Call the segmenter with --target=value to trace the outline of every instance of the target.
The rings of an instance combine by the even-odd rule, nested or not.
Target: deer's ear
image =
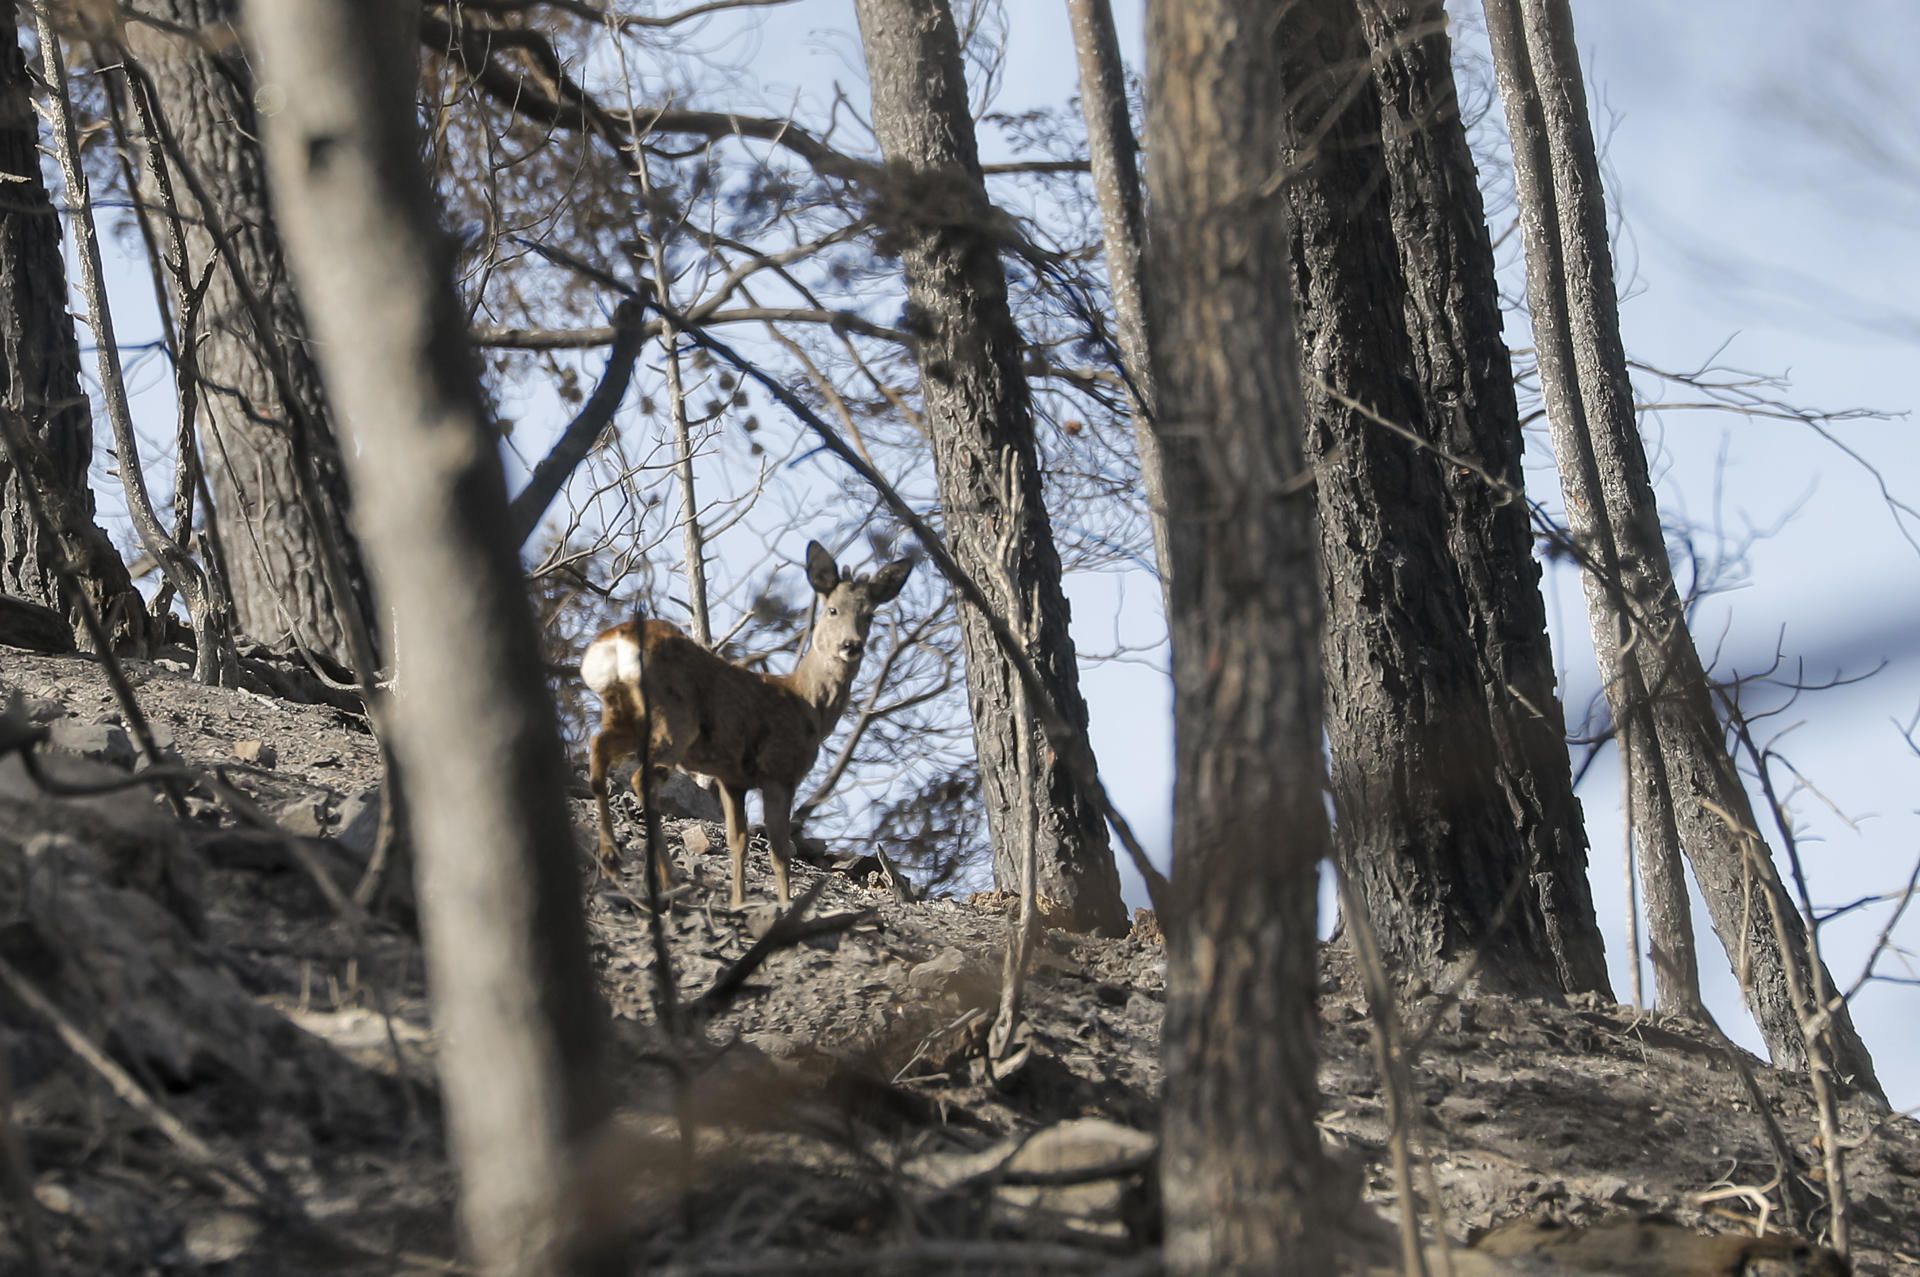
[[[833,556],[817,541],[809,541],[806,552],[805,563],[808,581],[816,593],[823,595],[831,593],[840,581],[839,572]]]
[[[876,605],[890,601],[900,593],[913,567],[911,559],[901,559],[887,565],[874,574],[870,585],[869,596]]]

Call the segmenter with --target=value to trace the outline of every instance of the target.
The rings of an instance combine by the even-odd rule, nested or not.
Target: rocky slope
[[[372,843],[379,766],[373,742],[349,713],[191,684],[167,662],[128,664],[163,745],[187,766],[220,767],[241,798],[189,787],[180,817],[146,786],[85,798],[48,796],[10,752],[0,766],[0,1028],[14,1117],[0,1142],[0,1272],[28,1272],[30,1236],[57,1272],[270,1274],[444,1272],[451,1258],[451,1178],[443,1159],[432,1070],[434,1038],[404,889],[366,915],[349,901]],[[660,1029],[661,984],[638,873],[604,884],[590,872],[590,804],[576,799],[576,848],[612,1035],[621,1120],[597,1147],[583,1208],[632,1234],[636,1272],[1149,1272],[1156,1225],[1151,1157],[1164,977],[1156,939],[1089,940],[1049,931],[1030,980],[1030,1055],[1011,1078],[987,1078],[979,1052],[996,993],[1007,922],[996,901],[907,901],[875,879],[800,868],[815,927],[737,981],[740,960],[775,921],[769,907],[728,912],[719,829],[670,821],[666,840],[684,876],[665,923],[678,1032]],[[1805,1085],[1748,1060],[1751,1092],[1730,1048],[1692,1027],[1596,1002],[1555,1005],[1425,996],[1402,1008],[1406,1024],[1431,1027],[1413,1067],[1418,1154],[1437,1191],[1441,1229],[1457,1245],[1514,1219],[1581,1225],[1663,1214],[1698,1231],[1752,1235],[1761,1216],[1817,1233],[1827,1225]],[[97,665],[0,649],[0,696],[20,695],[10,730],[47,729],[43,771],[71,786],[120,779],[133,751]],[[1326,960],[1322,1131],[1372,1203],[1393,1212],[1386,1111],[1365,1009],[1339,951]],[[1920,1126],[1849,1100],[1844,1114],[1856,1272],[1920,1274]],[[1586,1271],[1816,1272],[1816,1257],[1742,1258],[1724,1246],[1707,1259]],[[1792,1161],[1794,1189],[1783,1203],[1772,1124]],[[756,849],[749,890],[768,898],[764,851]],[[629,797],[621,814],[627,847],[640,837]]]

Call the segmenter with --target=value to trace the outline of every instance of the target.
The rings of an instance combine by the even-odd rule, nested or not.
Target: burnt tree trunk
[[[874,129],[886,154],[888,184],[874,213],[903,258],[926,419],[932,439],[948,541],[959,564],[978,581],[1010,577],[1029,602],[1033,658],[1053,702],[1072,729],[1084,733],[1087,726],[1058,555],[1043,499],[1028,387],[1021,368],[1023,341],[1012,317],[1000,254],[1008,219],[987,201],[968,104],[957,31],[945,0],[856,0],[872,90]],[[1020,837],[1032,805],[1040,871],[1039,890],[1080,929],[1112,933],[1125,930],[1126,917],[1104,821],[1067,766],[1049,749],[1037,718],[1015,713],[1014,676],[982,617],[962,609],[969,700],[999,883],[1018,884]],[[1024,525],[1016,538],[1003,538],[1003,476],[1011,463]],[[1002,540],[1012,542],[1011,559],[1002,566]]]
[[[1633,640],[1620,651],[1648,704],[1679,836],[1722,944],[1740,975],[1746,999],[1777,1066],[1807,1069],[1806,1044],[1786,964],[1794,964],[1800,988],[1832,991],[1831,975],[1809,956],[1808,937],[1755,823],[1748,795],[1732,762],[1672,576],[1632,398],[1621,338],[1603,191],[1569,11],[1562,0],[1486,0],[1487,23],[1512,141],[1543,389],[1547,394],[1571,520],[1603,521],[1617,549],[1617,578],[1598,587],[1618,594]],[[1839,1077],[1884,1101],[1870,1058],[1843,1001],[1827,1007],[1830,1061]],[[1781,905],[1785,935],[1775,934],[1770,897]],[[1606,639],[1596,618],[1596,641]]]
[[[203,450],[221,523],[238,626],[249,637],[278,647],[294,639],[347,668],[357,666],[344,617],[325,576],[322,537],[337,536],[361,618],[372,617],[359,551],[346,531],[348,499],[323,386],[310,354],[306,322],[290,280],[269,198],[255,104],[255,85],[238,30],[240,0],[134,0],[131,7],[164,25],[127,24],[125,37],[157,87],[158,107],[213,207],[201,209],[182,180],[174,191],[187,217],[190,270],[219,261],[206,298],[197,364],[203,386]],[[216,216],[275,337],[271,349],[259,335],[245,293],[204,222]],[[320,481],[303,492],[301,446],[311,450]],[[315,527],[314,514],[331,524],[331,532]]]
[[[64,615],[74,645],[91,646],[77,610],[62,593],[54,564],[65,562],[116,640],[143,640],[150,626],[146,608],[113,544],[97,523],[88,472],[93,450],[92,412],[80,386],[80,356],[68,302],[60,223],[41,173],[38,132],[14,4],[0,4],[0,406],[20,414],[39,455],[22,459],[32,474],[19,473],[0,455],[0,591]],[[65,544],[50,543],[43,537],[21,490],[30,482],[42,496]]]
[[[1160,447],[1150,425],[1157,404],[1148,352],[1142,274],[1146,221],[1135,139],[1128,109],[1124,70],[1109,0],[1067,0],[1077,57],[1082,108],[1087,127],[1089,160],[1100,217],[1113,317],[1114,338],[1135,400],[1134,431],[1138,461],[1147,502],[1164,607],[1170,610],[1168,554]]]
[[[1456,91],[1443,0],[1357,0],[1372,62],[1393,228],[1406,288],[1403,310],[1429,440],[1446,456],[1441,468],[1448,549],[1463,588],[1468,627],[1488,701],[1493,767],[1506,816],[1519,830],[1538,906],[1564,990],[1610,992],[1604,952],[1587,878],[1588,842],[1571,775],[1522,471],[1523,441],[1482,198]]]
[[[1287,91],[1281,156],[1293,235],[1294,294],[1298,298],[1308,449],[1315,468],[1327,610],[1325,649],[1328,724],[1340,854],[1365,899],[1390,971],[1441,985],[1476,965],[1481,981],[1528,994],[1559,989],[1558,964],[1532,879],[1532,850],[1520,836],[1500,782],[1483,676],[1469,629],[1465,593],[1449,550],[1447,510],[1439,463],[1418,441],[1427,431],[1405,323],[1406,296],[1380,155],[1380,111],[1367,80],[1368,55],[1352,0],[1295,0],[1276,18],[1277,70]]]
[[[1268,192],[1285,105],[1266,0],[1151,0],[1148,11],[1148,174],[1151,193],[1148,310],[1154,371],[1167,410],[1155,422],[1164,451],[1173,602],[1171,625],[1176,747],[1173,896],[1168,942],[1162,1165],[1167,1271],[1180,1276],[1340,1271],[1342,1232],[1356,1204],[1351,1181],[1331,1171],[1316,1131],[1316,872],[1330,845],[1321,789],[1320,581],[1310,477],[1304,459],[1285,200]]]
[[[277,208],[325,357],[328,387],[351,429],[358,516],[383,597],[391,601],[400,672],[390,717],[394,747],[406,774],[433,1014],[444,1044],[438,1063],[461,1188],[460,1216],[476,1266],[490,1274],[610,1273],[615,1237],[585,1229],[580,1155],[607,1113],[600,1054],[604,1029],[588,961],[566,796],[567,772],[524,586],[495,431],[484,405],[452,276],[452,249],[438,230],[413,115],[414,42],[391,0],[275,0],[249,10],[268,82],[284,106],[268,119]]]

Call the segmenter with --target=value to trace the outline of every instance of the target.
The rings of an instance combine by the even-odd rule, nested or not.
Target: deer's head
[[[875,611],[900,593],[913,565],[907,558],[891,562],[872,575],[856,577],[838,566],[830,553],[816,541],[808,544],[806,555],[807,578],[818,597],[810,650],[817,658],[830,660],[851,670],[861,662]]]

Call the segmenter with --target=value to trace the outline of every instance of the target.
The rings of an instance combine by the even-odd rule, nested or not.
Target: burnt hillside
[[[377,816],[377,750],[359,722],[338,710],[194,684],[167,664],[128,663],[162,743],[190,767],[220,766],[241,797],[191,785],[182,820],[142,785],[82,799],[45,794],[13,752],[0,763],[0,1032],[13,1098],[0,1272],[28,1272],[23,1227],[39,1231],[54,1273],[437,1273],[451,1265],[453,1200],[433,1077],[435,1042],[404,885],[365,914],[350,903]],[[740,980],[739,962],[776,921],[768,905],[728,912],[720,830],[671,820],[665,834],[682,874],[665,927],[677,1034],[662,1033],[655,947],[634,851],[619,883],[592,876],[591,803],[573,807],[595,962],[611,1013],[619,1122],[592,1150],[583,1208],[633,1236],[634,1272],[1148,1272],[1157,1226],[1152,1160],[1164,976],[1156,937],[1094,941],[1049,931],[1031,982],[1032,1055],[998,1086],[975,1063],[998,985],[1006,921],[995,900],[905,900],[873,876],[799,867],[797,890],[817,890],[805,927]],[[1447,1234],[1457,1245],[1525,1216],[1577,1224],[1662,1213],[1702,1231],[1750,1235],[1761,1211],[1784,1224],[1771,1124],[1794,1160],[1793,1210],[1820,1201],[1811,1104],[1800,1080],[1746,1060],[1765,1111],[1759,1111],[1728,1048],[1692,1028],[1593,1000],[1550,1005],[1487,995],[1457,1002],[1430,993],[1402,1007],[1404,1024],[1432,1029],[1415,1062],[1416,1154],[1432,1168]],[[58,784],[95,786],[123,778],[133,751],[96,664],[8,651],[0,656],[0,696],[15,698],[10,729],[45,728],[40,769]],[[1386,1109],[1366,1012],[1341,950],[1323,957],[1322,1133],[1380,1209],[1394,1210]],[[1856,1272],[1920,1273],[1920,1124],[1845,1105]],[[749,865],[754,901],[770,899],[764,851]],[[639,845],[631,797],[620,806],[624,845]],[[1752,1266],[1631,1271],[1832,1271]]]

